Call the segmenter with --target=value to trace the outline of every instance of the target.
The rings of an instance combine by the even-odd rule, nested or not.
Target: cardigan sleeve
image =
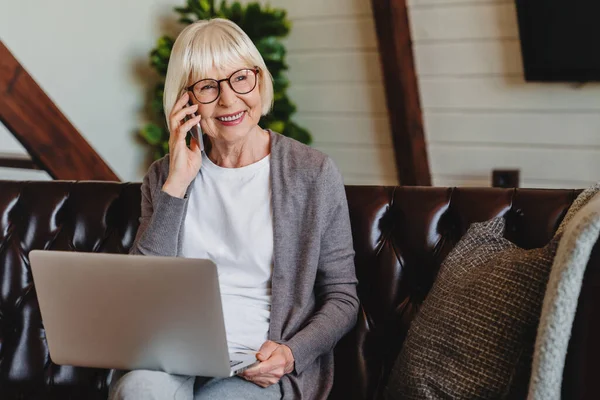
[[[134,242],[130,250],[130,254],[162,256],[176,256],[178,247],[178,235],[185,212],[185,206],[187,198],[182,199],[171,196],[162,190],[162,185],[159,178],[159,172],[160,166],[159,162],[155,162],[151,167],[145,177],[141,186],[141,215],[139,219],[139,225]]]
[[[323,185],[320,191],[320,201],[327,205],[324,212],[325,222],[320,233],[321,237],[319,262],[314,290],[317,305],[317,309],[304,327],[289,340],[281,343],[291,348],[295,360],[295,369],[298,374],[315,361],[321,355],[332,351],[337,342],[356,324],[359,302],[356,291],[357,281],[355,271],[353,242],[347,200],[341,175],[331,159],[327,157],[319,184]]]

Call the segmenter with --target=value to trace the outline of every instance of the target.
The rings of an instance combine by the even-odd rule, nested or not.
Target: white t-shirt
[[[182,249],[184,258],[209,258],[217,265],[229,352],[257,351],[267,339],[270,318],[271,300],[271,281],[273,265],[273,228],[272,219],[269,155],[253,164],[240,168],[223,168],[216,165],[203,152],[202,167],[193,184],[184,225]]]

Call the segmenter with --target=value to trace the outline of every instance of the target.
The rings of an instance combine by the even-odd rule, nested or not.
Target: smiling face
[[[234,143],[245,139],[254,129],[260,129],[258,125],[262,112],[262,103],[258,84],[249,92],[245,94],[236,93],[227,81],[221,81],[220,86],[220,94],[216,100],[208,104],[199,103],[198,99],[190,93],[192,104],[198,104],[198,113],[202,116],[201,125],[203,132],[212,139],[229,143]],[[217,80],[226,79],[239,70],[252,67],[240,65],[234,68],[224,69],[212,68],[206,78]],[[216,82],[210,82],[203,81],[193,89],[199,96],[199,91],[216,91]],[[236,74],[232,79],[240,82],[245,78]],[[260,74],[256,74],[256,79],[260,80]]]

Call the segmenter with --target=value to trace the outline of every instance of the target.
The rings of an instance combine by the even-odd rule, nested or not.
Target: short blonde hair
[[[168,126],[169,124],[169,117],[174,105],[189,84],[205,78],[217,78],[206,76],[212,68],[231,69],[243,64],[250,68],[257,66],[260,70],[258,77],[258,86],[262,102],[262,115],[266,115],[271,109],[273,102],[273,80],[260,53],[248,35],[237,25],[231,21],[220,18],[206,20],[200,20],[189,25],[179,34],[172,48],[167,71],[163,99],[163,105]]]

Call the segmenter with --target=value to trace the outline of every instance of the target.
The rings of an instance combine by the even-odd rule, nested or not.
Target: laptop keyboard
[[[242,361],[234,360],[230,360],[230,367],[233,367],[242,363]]]

